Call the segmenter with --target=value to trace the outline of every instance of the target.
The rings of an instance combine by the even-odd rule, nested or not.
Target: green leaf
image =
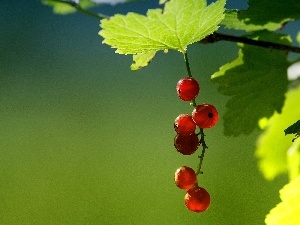
[[[291,142],[291,139],[284,135],[283,130],[292,123],[299,118],[300,112],[300,105],[298,104],[300,97],[300,87],[296,88],[289,91],[286,95],[286,100],[281,114],[276,113],[268,120],[266,128],[264,132],[258,139],[255,154],[259,161],[258,165],[261,171],[266,179],[271,180],[280,174],[289,172],[290,177],[294,176],[297,166],[299,170],[299,160],[297,160],[300,148],[300,141]],[[292,156],[296,158],[291,159]]]
[[[244,11],[232,10],[226,10],[225,13],[225,17],[222,23],[226,28],[239,30],[243,30],[248,32],[262,30],[268,30],[273,31],[278,29],[282,27],[283,23],[289,21],[289,19],[284,20],[277,23],[268,21],[264,24],[259,24],[249,23],[249,18],[242,18],[240,15],[245,12]]]
[[[133,55],[133,59],[134,63],[131,66],[131,70],[137,70],[148,65],[154,56],[155,56],[156,52],[157,51],[149,51],[149,52],[137,54],[135,55]]]
[[[275,208],[274,207],[266,217],[265,221],[266,225],[294,225],[299,224],[300,218],[300,203],[299,205],[300,199],[300,176],[295,179],[283,187],[280,191],[280,197],[282,201],[282,202],[278,204]]]
[[[268,24],[276,24],[280,25],[277,29],[281,27],[286,22],[300,19],[300,6],[299,1],[291,0],[276,0],[276,2],[268,0],[249,0],[248,2],[249,8],[245,11],[243,11],[239,14],[239,18],[246,20],[246,23],[249,24],[263,25]]]
[[[220,0],[207,6],[206,0],[170,0],[165,3],[164,10],[160,9],[153,9],[148,11],[146,16],[135,13],[129,13],[126,15],[116,15],[108,19],[102,19],[100,25],[102,29],[99,33],[104,39],[103,43],[107,44],[116,49],[116,53],[125,54],[135,54],[168,49],[179,50],[177,51],[185,52],[188,45],[198,41],[217,30],[219,24],[222,20],[224,16],[223,14],[224,10],[225,0]]]
[[[274,31],[279,29],[283,27],[285,23],[296,20],[300,20],[300,6],[299,1],[291,0],[276,0],[276,2],[268,0],[248,0],[249,9],[245,10],[237,11],[232,10],[227,12],[224,20],[222,23],[228,28],[248,31],[263,30],[267,30]]]
[[[74,2],[74,4],[77,4],[73,1],[54,0],[42,0],[43,4],[53,7],[53,9],[54,13],[64,15],[72,13],[74,13],[78,10],[70,3]],[[79,3],[80,7],[85,9],[88,8],[95,6],[97,4],[89,0],[80,0]]]
[[[300,173],[299,174],[300,164],[300,145],[299,140],[294,142],[293,143],[289,149],[288,148],[287,154],[287,158],[288,172],[290,180],[291,180],[297,177]]]
[[[240,48],[237,59],[221,67],[219,71],[212,75],[212,81],[219,84],[218,92],[231,97],[226,104],[226,110],[223,117],[224,121],[224,133],[229,136],[237,136],[241,134],[248,134],[258,127],[258,122],[260,118],[273,116],[274,111],[280,112],[284,102],[285,97],[284,95],[287,90],[288,83],[287,74],[287,54],[281,51],[268,49],[241,44],[239,44]],[[260,40],[266,40],[284,44],[290,44],[290,39],[285,36],[271,32],[256,32],[253,36]]]

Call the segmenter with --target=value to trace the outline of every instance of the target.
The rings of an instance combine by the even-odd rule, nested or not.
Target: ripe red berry
[[[192,113],[192,117],[197,126],[198,126],[201,128],[208,128],[212,127],[217,123],[218,119],[218,113],[216,109],[213,105],[209,104],[201,104],[194,108],[193,112]]]
[[[196,125],[194,121],[190,115],[186,114],[181,114],[175,119],[174,126],[176,132],[181,135],[189,135],[193,133],[195,133]]]
[[[197,186],[195,186],[188,190],[184,198],[186,207],[191,211],[196,212],[202,212],[206,210],[207,210],[210,205],[210,196],[208,192],[203,188],[196,185]]]
[[[190,77],[185,77],[187,78],[182,78],[182,79],[178,81],[176,88],[177,92],[178,97],[184,101],[189,101],[194,100],[197,96],[199,92],[200,88],[198,83],[195,79]]]
[[[174,178],[176,186],[182,189],[189,189],[195,184],[197,180],[197,176],[195,172],[192,168],[185,166],[181,166],[183,167],[178,168],[175,173],[175,177]]]
[[[186,136],[178,134],[176,136],[174,140],[174,145],[178,152],[179,152],[184,155],[190,155],[194,153],[197,149],[199,144],[199,140],[197,135],[194,132],[193,134]]]

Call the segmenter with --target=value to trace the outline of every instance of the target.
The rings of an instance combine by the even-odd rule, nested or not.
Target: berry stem
[[[205,152],[208,147],[205,142],[205,138],[204,140],[205,135],[203,129],[204,128],[200,128],[200,134],[199,132],[200,137],[200,141],[199,142],[202,146],[202,151],[200,156],[199,157],[200,160],[197,171],[196,170],[196,175],[203,174],[203,170],[202,172],[201,169],[204,157]]]
[[[187,71],[189,77],[192,77],[191,69],[190,69],[188,57],[187,52],[184,53],[184,58]],[[194,99],[193,101],[192,99],[191,104],[192,105],[195,107],[198,105],[196,103]]]
[[[203,170],[202,172],[201,169],[204,157],[205,152],[208,147],[205,142],[205,135],[203,129],[204,128],[200,128],[200,133],[199,131],[200,139],[199,144],[203,145],[202,146],[202,151],[200,156],[198,156],[200,160],[196,173],[196,175],[203,174]],[[188,58],[187,52],[184,53],[184,58],[187,71],[189,77],[192,77],[192,75],[189,63]],[[192,106],[197,107],[196,101],[194,100],[192,100],[191,105],[194,105]]]
[[[188,74],[189,77],[192,77],[191,70],[189,64],[188,55],[187,57],[187,52],[184,53],[184,58],[186,66],[186,67]]]

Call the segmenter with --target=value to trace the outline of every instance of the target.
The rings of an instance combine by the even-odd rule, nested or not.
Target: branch
[[[237,42],[261,47],[268,48],[285,51],[290,52],[300,53],[300,48],[298,47],[285,45],[272,42],[258,40],[254,40],[249,38],[244,37],[236,36],[225,34],[214,32],[216,33],[211,34],[199,42],[204,44],[211,43],[212,43],[224,40],[224,41]]]

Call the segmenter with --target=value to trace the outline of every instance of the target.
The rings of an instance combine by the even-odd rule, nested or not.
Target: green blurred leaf
[[[299,151],[300,141],[291,142],[290,138],[286,137],[282,131],[290,124],[299,118],[300,112],[300,105],[298,104],[300,97],[300,87],[296,88],[289,91],[286,95],[286,101],[281,114],[276,113],[268,120],[266,129],[262,135],[258,139],[255,154],[259,161],[259,167],[263,174],[266,179],[271,180],[280,174],[288,172],[291,174],[289,175],[295,174],[295,166],[297,166],[299,162],[287,158],[294,154],[297,158],[298,153],[294,151]]]
[[[208,6],[205,0],[192,0],[188,1],[182,0],[171,0],[165,3],[164,10],[160,9],[153,9],[148,11],[146,16],[135,13],[129,13],[126,15],[116,15],[108,19],[101,20],[101,25],[102,30],[99,33],[104,39],[103,43],[107,44],[117,49],[116,52],[122,54],[135,54],[168,49],[179,50],[177,51],[185,52],[188,45],[198,41],[217,30],[219,24],[222,20],[224,16],[223,14],[224,10],[225,0],[220,0]]]
[[[273,31],[282,28],[286,22],[292,21],[300,19],[300,5],[298,0],[278,0],[274,1],[266,0],[248,0],[249,9],[241,11],[237,14],[238,20],[245,24],[250,26],[249,28],[243,27],[247,30],[260,30],[265,29]]]
[[[56,0],[42,0],[42,2],[46,5],[53,7],[53,9],[54,13],[64,15],[76,12],[78,10],[70,3],[74,2],[72,3],[76,4],[75,1],[66,1],[60,0],[62,1]],[[96,6],[96,5],[97,4],[90,0],[80,0],[79,2],[79,6],[84,9]]]
[[[124,3],[136,1],[140,1],[138,0],[41,0],[44,4],[54,8],[53,9],[54,13],[64,15],[77,12],[78,11],[75,6],[78,4],[82,9],[86,9],[104,4],[108,4],[113,5],[120,3]]]
[[[148,65],[155,55],[156,53],[156,51],[149,51],[149,52],[137,54],[133,55],[133,62],[134,62],[131,66],[131,70],[137,70]]]
[[[265,221],[266,225],[295,225],[300,223],[300,203],[299,205],[300,199],[300,176],[295,179],[283,187],[280,191],[280,197],[282,201],[282,202],[278,204],[275,208],[274,207],[266,217]]]
[[[285,97],[284,95],[287,90],[288,83],[287,74],[287,55],[285,52],[246,45],[239,43],[240,49],[237,59],[221,67],[219,71],[212,75],[212,81],[219,84],[218,92],[231,97],[226,104],[226,110],[224,116],[224,134],[231,136],[236,136],[242,134],[248,134],[258,127],[258,122],[260,118],[273,116],[274,111],[280,112],[284,102]],[[290,39],[286,36],[265,31],[263,32],[258,32],[254,35],[260,40],[267,40],[279,43],[290,44]]]

